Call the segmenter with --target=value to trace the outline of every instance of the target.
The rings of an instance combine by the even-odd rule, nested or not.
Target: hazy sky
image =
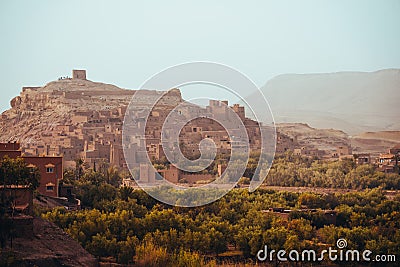
[[[259,86],[264,85],[267,80],[278,74],[348,71],[373,71],[386,68],[400,68],[400,1],[379,0],[373,1],[227,1],[168,1],[0,1],[0,58],[1,86],[0,111],[9,108],[9,100],[19,94],[22,86],[39,86],[63,76],[70,76],[73,68],[87,68],[88,79],[110,83],[127,88],[137,88],[150,76],[169,66],[190,61],[213,61],[229,65],[245,73]]]

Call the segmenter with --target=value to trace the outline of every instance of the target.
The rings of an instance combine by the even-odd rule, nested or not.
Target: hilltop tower
[[[86,70],[73,70],[72,73],[72,78],[75,79],[79,79],[86,80]]]

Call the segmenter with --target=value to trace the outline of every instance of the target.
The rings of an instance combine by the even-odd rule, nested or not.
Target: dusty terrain
[[[351,137],[351,144],[355,153],[361,152],[364,153],[371,153],[371,155],[376,156],[383,152],[387,153],[389,149],[400,143],[400,131],[381,131],[379,132],[367,132]]]
[[[135,91],[122,89],[112,85],[99,83],[86,80],[62,80],[51,82],[40,88],[26,89],[10,101],[11,108],[5,111],[1,114],[0,125],[0,137],[1,141],[14,141],[18,140],[23,146],[27,143],[35,143],[40,141],[42,133],[50,132],[54,130],[57,125],[64,125],[68,123],[73,115],[85,111],[96,111],[107,110],[127,105]]]
[[[281,132],[291,137],[296,139],[300,146],[304,146],[317,148],[323,150],[333,150],[339,146],[349,145],[350,141],[347,134],[342,131],[333,129],[319,129],[313,128],[306,124],[302,123],[277,123],[277,131]]]
[[[69,237],[65,232],[52,223],[36,217],[33,222],[34,224],[33,238],[21,237],[13,239],[13,252],[15,256],[15,260],[13,266],[78,266],[97,266],[97,262],[94,256],[93,256],[83,249],[78,242]]]
[[[351,145],[354,154],[363,153],[369,153],[374,157],[382,153],[388,153],[389,149],[400,143],[400,131],[389,131],[365,132],[354,136],[350,136],[342,131],[334,129],[317,129],[303,123],[277,123],[277,131],[281,132],[293,138],[296,138],[298,143],[303,146],[314,147],[323,150],[333,150],[336,146]]]

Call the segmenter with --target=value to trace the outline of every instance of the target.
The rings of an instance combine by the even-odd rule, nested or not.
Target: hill
[[[398,92],[400,88],[400,69],[387,69],[374,72],[346,72],[315,74],[288,74],[280,75],[268,81],[261,89],[268,100],[277,123],[288,122],[305,122],[316,128],[333,128],[342,130],[352,135],[368,131],[400,130],[400,122],[398,118],[400,111],[400,96]],[[255,109],[263,107],[260,105],[256,105]],[[250,95],[248,99],[254,97]]]
[[[14,238],[13,243],[13,252],[14,258],[10,266],[49,266],[53,267],[64,266],[96,266],[98,265],[95,257],[82,248],[80,244],[69,236],[61,229],[52,223],[36,217],[33,221],[33,233],[32,237],[26,237],[26,236]]]
[[[76,125],[80,122],[72,122],[74,116],[84,115],[93,120],[101,114],[109,114],[114,113],[122,122],[124,114],[126,108],[136,91],[134,90],[123,89],[113,85],[79,79],[64,79],[66,80],[53,81],[42,87],[24,87],[19,96],[14,97],[10,102],[11,108],[5,111],[1,114],[0,125],[0,141],[4,142],[11,141],[18,141],[24,146],[28,144],[37,144],[43,142],[43,136],[48,135],[57,130],[57,126],[62,125]],[[171,94],[163,100],[175,102],[181,100],[180,93],[176,95]],[[164,92],[152,90],[144,90],[144,94],[155,95],[162,95]]]
[[[301,147],[302,146],[321,149],[319,150],[333,151],[340,146],[350,146],[350,141],[348,135],[342,131],[333,129],[317,129],[303,123],[276,123],[277,131],[295,139]]]
[[[400,131],[381,131],[377,132],[367,132],[351,137],[351,144],[353,148],[355,153],[360,152],[366,153],[370,153],[376,156],[383,152],[387,152],[391,148],[395,146],[400,143]]]

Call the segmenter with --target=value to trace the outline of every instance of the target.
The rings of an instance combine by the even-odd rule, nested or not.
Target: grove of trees
[[[330,246],[335,247],[337,238],[345,238],[348,243],[348,249],[368,249],[377,254],[393,254],[400,258],[400,196],[388,198],[385,194],[385,189],[400,189],[400,175],[379,173],[372,165],[357,166],[352,160],[327,162],[287,154],[277,158],[265,182],[269,185],[318,187],[359,189],[359,192],[322,194],[309,192],[299,193],[260,188],[251,194],[247,189],[235,189],[216,202],[198,208],[186,208],[169,206],[153,199],[142,190],[119,186],[124,174],[109,168],[100,168],[96,171],[92,170],[66,170],[64,182],[73,184],[77,198],[81,199],[83,210],[68,211],[63,208],[57,208],[42,214],[44,218],[57,224],[70,235],[81,243],[84,248],[99,258],[111,258],[120,263],[126,264],[131,263],[137,266],[191,266],[214,265],[228,260],[244,263],[256,263],[256,253],[266,245],[271,249],[313,249],[320,251]],[[266,210],[272,207],[277,207],[294,210],[286,219]],[[323,210],[333,210],[337,216],[334,224],[324,216]],[[255,162],[251,160],[251,166],[246,171],[249,177],[254,169]],[[251,180],[242,177],[241,182],[246,185]],[[315,209],[314,213],[303,208]]]
[[[96,208],[70,212],[62,208],[55,209],[42,216],[47,219],[54,222],[82,244],[88,251],[99,257],[112,257],[121,263],[163,262],[169,266],[176,266],[177,262],[186,266],[187,262],[205,263],[205,256],[218,256],[233,250],[241,253],[240,261],[256,261],[255,253],[266,244],[272,249],[299,249],[303,248],[321,250],[327,246],[334,247],[337,238],[345,238],[352,249],[369,249],[375,253],[400,255],[400,198],[387,199],[380,188],[357,193],[322,195],[311,193],[278,192],[262,189],[250,193],[245,189],[236,189],[216,202],[199,208],[184,208],[167,206],[156,202],[140,190],[129,191],[125,187],[115,191],[116,198],[112,200],[101,199]],[[318,213],[292,212],[287,220],[264,211],[270,207],[282,207],[290,209],[297,209],[305,205],[317,205],[322,209],[334,209],[337,213],[337,221],[335,225],[327,223]]]
[[[324,161],[316,159],[302,157],[287,153],[276,158],[264,184],[279,186],[317,187],[330,188],[357,189],[375,188],[380,187],[389,190],[400,190],[400,175],[395,173],[391,174],[384,173],[376,170],[374,166],[369,164],[357,166],[353,160]]]

